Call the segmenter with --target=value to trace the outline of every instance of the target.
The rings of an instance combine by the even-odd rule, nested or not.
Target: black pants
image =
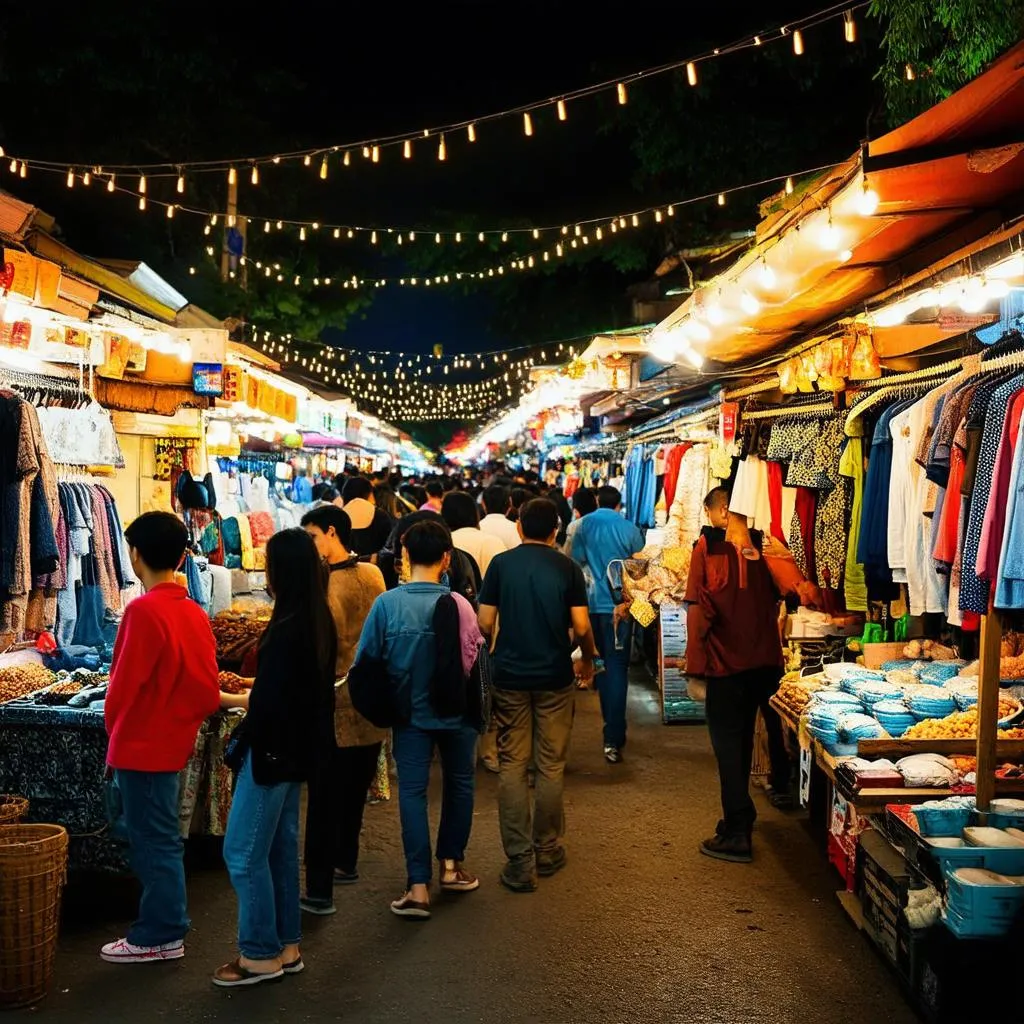
[[[772,789],[779,793],[787,793],[791,778],[791,761],[785,741],[781,719],[770,703],[770,693],[760,702],[760,710],[764,720],[771,768],[769,778]]]
[[[777,690],[781,676],[779,668],[762,668],[724,677],[707,679],[706,718],[719,772],[724,831],[725,835],[750,837],[757,812],[748,788],[752,762],[756,716],[761,704]]]
[[[305,844],[306,890],[308,898],[325,900],[333,898],[333,874],[335,868],[352,873],[357,867],[360,835],[368,792],[375,775],[382,743],[367,746],[341,747],[334,752],[330,766],[309,780],[308,787]]]

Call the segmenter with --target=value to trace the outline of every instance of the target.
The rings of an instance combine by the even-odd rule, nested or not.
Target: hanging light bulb
[[[175,212],[175,207],[173,204],[169,204],[166,209],[166,215],[168,220],[173,219]]]
[[[74,184],[74,170],[69,168],[67,172],[66,185],[68,189],[73,188]]]
[[[656,223],[661,223],[663,219],[662,214],[660,210],[656,210],[654,215]]]
[[[621,82],[617,84],[617,97],[619,105],[626,105],[628,99],[626,87],[624,83]]]
[[[798,29],[793,32],[793,51],[795,55],[799,56],[804,54],[804,43],[801,30]]]
[[[693,61],[687,63],[686,68],[687,79],[690,86],[695,87],[698,83],[697,67]]]
[[[230,166],[228,173],[228,185],[233,186],[237,184],[237,172],[235,166]]]
[[[502,242],[507,242],[509,237],[507,232],[502,232],[501,239]]]
[[[754,38],[754,45],[756,46],[760,46],[762,45],[762,41],[760,37],[761,36],[755,35]]]
[[[371,244],[377,244],[378,238],[377,231],[374,229],[371,233]]]
[[[349,151],[345,151],[343,158],[343,166],[348,167],[351,165],[351,155]]]
[[[762,256],[761,265],[758,273],[760,286],[768,291],[775,287],[777,280],[776,274],[772,268]]]
[[[909,62],[905,66],[905,76],[907,81],[910,82],[914,81],[916,77],[915,72],[913,67]]]
[[[299,238],[300,241],[305,241],[307,236],[306,231],[305,225],[300,227]]]
[[[794,183],[792,177],[787,177],[785,181],[785,193],[790,196],[794,190]]]
[[[559,121],[565,122],[567,119],[567,107],[564,99],[559,99],[557,102],[557,116]]]
[[[441,244],[442,240],[442,235],[438,232],[435,236],[435,243],[437,244]]]
[[[18,162],[16,159],[12,159],[10,163],[9,170],[11,174],[16,174],[18,170]]]
[[[467,127],[467,131],[468,141],[471,143],[475,143],[477,138],[476,132],[476,128],[475,124],[471,123]]]
[[[844,38],[847,43],[855,43],[857,37],[856,24],[852,10],[847,10],[844,14]]]
[[[719,193],[717,199],[717,205],[720,207],[724,207],[726,203],[726,198],[725,193]]]
[[[88,187],[91,183],[91,172],[87,169],[82,176],[82,185]]]
[[[260,178],[259,175],[259,170],[257,165],[253,164],[251,171],[251,175],[250,179],[253,186],[258,186]]]
[[[110,193],[114,193],[116,186],[115,181],[115,177],[112,173],[108,179],[107,186],[107,191]]]
[[[379,145],[373,145],[371,152],[371,159],[373,163],[379,163],[380,155],[380,149]]]
[[[478,239],[481,243],[485,242],[485,234],[482,230],[478,235]]]
[[[145,211],[147,203],[145,195],[140,195],[138,203],[138,207],[140,211]]]
[[[638,227],[640,222],[639,223],[639,218],[638,214],[633,214],[631,219],[632,227]]]
[[[743,311],[751,316],[756,315],[761,307],[760,301],[748,291],[744,291],[740,297],[740,305]]]
[[[603,237],[602,227],[598,226],[595,231],[595,236],[597,240],[601,240]]]
[[[320,167],[319,176],[321,180],[326,180],[328,175],[328,163],[327,156],[324,154]]]
[[[873,215],[877,211],[880,200],[877,192],[870,187],[867,177],[865,177],[863,181],[862,191],[857,202],[858,212],[863,216],[868,217]]]
[[[666,214],[670,217],[674,216],[675,209],[673,205],[669,205],[666,210]]]
[[[310,167],[312,163],[312,154],[305,154],[303,161],[303,165],[306,167]]]
[[[264,228],[264,233],[269,233],[271,229],[271,226],[269,221],[265,221]]]
[[[411,159],[412,155],[412,147],[410,139],[406,139],[403,144],[403,157],[406,159]]]
[[[185,190],[185,178],[183,173],[179,173],[176,184],[176,190],[179,195],[184,194]]]
[[[447,151],[444,133],[442,133],[439,138],[438,153],[438,160],[443,163],[447,158]]]
[[[362,148],[362,154],[365,159],[369,160],[371,156],[371,150],[369,145],[364,145]]]
[[[531,113],[528,111],[524,111],[523,116],[523,124],[524,134],[528,137],[533,136],[534,132]]]
[[[829,211],[827,223],[822,226],[819,233],[819,244],[821,248],[827,251],[838,251],[840,248],[840,241],[838,229],[835,228],[832,220],[831,211]]]
[[[147,180],[145,175],[141,175],[139,179],[138,186],[138,192],[144,195],[147,191]]]

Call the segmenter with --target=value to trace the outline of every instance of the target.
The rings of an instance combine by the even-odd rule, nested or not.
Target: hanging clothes
[[[676,493],[682,459],[692,446],[690,442],[684,442],[671,447],[666,455],[665,464],[664,494],[667,509],[671,509]]]
[[[625,514],[628,519],[641,528],[652,528],[655,524],[656,482],[654,459],[654,451],[647,446],[635,444],[626,457],[624,498]]]

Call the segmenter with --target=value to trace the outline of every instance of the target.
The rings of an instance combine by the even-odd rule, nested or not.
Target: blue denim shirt
[[[607,568],[613,560],[629,558],[643,549],[645,543],[643,535],[637,527],[613,509],[599,508],[581,519],[573,540],[572,558],[588,570],[593,582],[593,587],[588,585],[589,611],[595,614],[612,614],[616,605],[616,598],[608,582]]]
[[[357,662],[362,655],[383,660],[387,663],[390,676],[403,700],[408,702],[411,709],[410,724],[422,730],[442,730],[463,728],[463,718],[442,718],[436,715],[430,703],[430,684],[436,660],[433,620],[434,608],[439,597],[450,592],[445,585],[412,582],[377,597],[364,624],[355,658]]]

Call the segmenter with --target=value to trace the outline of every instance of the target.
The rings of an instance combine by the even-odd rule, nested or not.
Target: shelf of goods
[[[681,604],[665,602],[661,605],[659,627],[659,670],[663,721],[667,724],[679,722],[703,722],[705,718],[704,703],[690,698],[688,687],[688,679],[685,669],[686,661],[687,625],[685,607]]]
[[[15,793],[29,798],[29,820],[61,824],[69,831],[69,870],[120,873],[128,872],[125,847],[109,838],[104,788],[108,745],[102,705],[108,681],[106,671],[51,672],[38,662],[23,662],[0,669],[0,792]],[[223,765],[224,745],[241,712],[219,712],[204,722],[199,731],[193,753],[181,776],[180,820],[182,835],[224,835],[232,792],[231,774]]]

